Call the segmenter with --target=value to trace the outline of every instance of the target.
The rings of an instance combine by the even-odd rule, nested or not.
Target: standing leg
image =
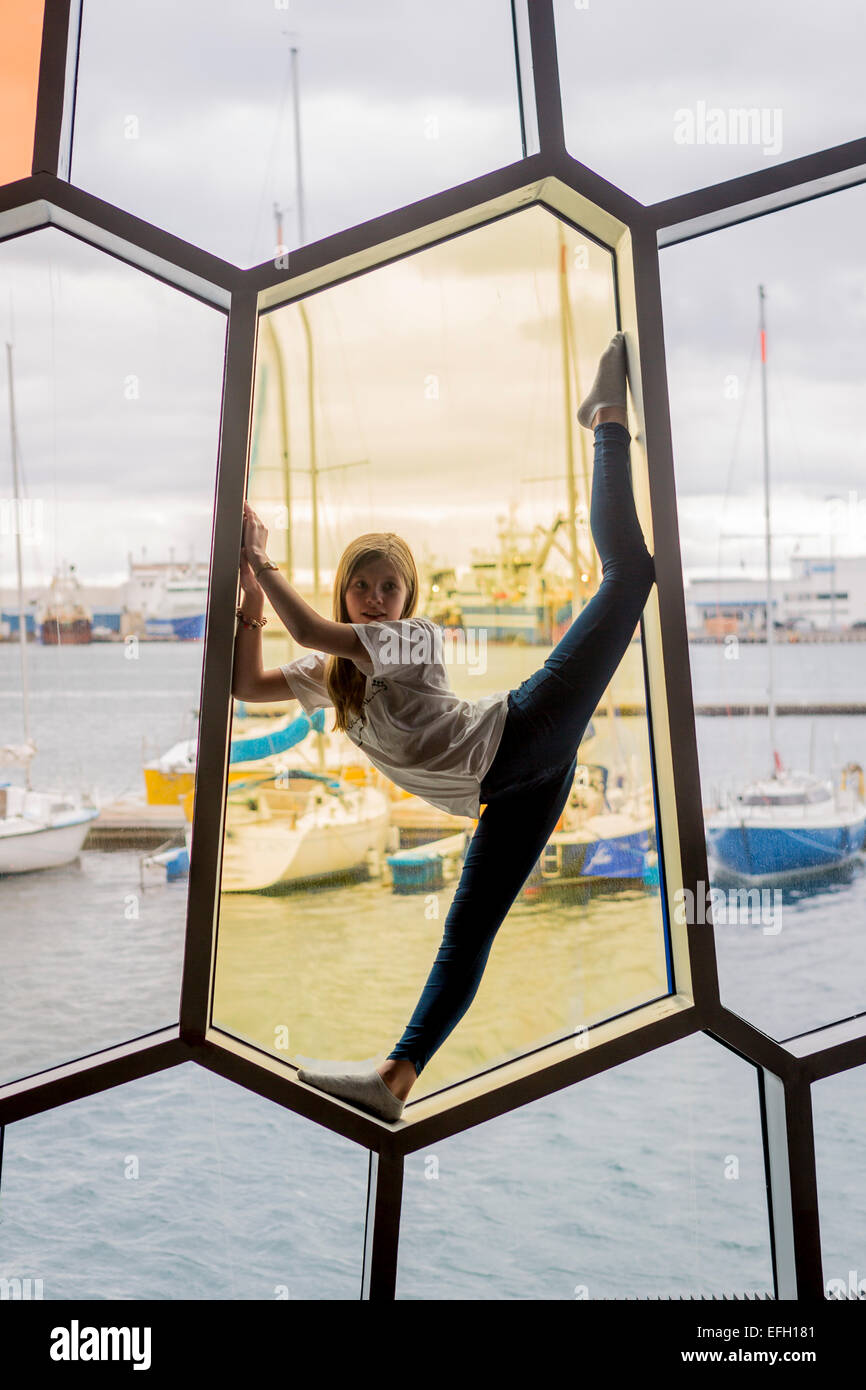
[[[569,765],[530,791],[523,789],[487,804],[468,848],[461,876],[445,924],[442,943],[411,1021],[383,1066],[370,1072],[324,1072],[298,1069],[298,1080],[346,1100],[392,1123],[400,1119],[406,1097],[422,1068],[464,1015],[477,991],[495,935],[554,828],[572,787],[576,767],[574,758]]]

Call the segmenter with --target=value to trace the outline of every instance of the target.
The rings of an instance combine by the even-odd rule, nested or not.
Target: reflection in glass
[[[14,1079],[176,1021],[186,903],[189,828],[179,801],[180,778],[193,781],[225,328],[225,317],[81,242],[49,228],[0,245],[0,295],[7,343],[0,406],[3,470],[0,505],[0,884],[2,1081]],[[14,430],[10,411],[9,366],[13,377]]]
[[[249,499],[269,529],[268,552],[306,599],[327,616],[333,568],[348,541],[365,532],[391,529],[407,541],[420,567],[422,599],[416,611],[442,628],[446,667],[455,693],[473,700],[517,686],[536,670],[569,624],[572,591],[581,606],[598,587],[600,573],[586,518],[593,435],[575,425],[570,446],[566,400],[575,411],[615,326],[611,253],[535,207],[268,314],[260,328]],[[440,943],[471,818],[446,814],[386,781],[344,735],[335,734],[329,708],[323,734],[311,731],[285,754],[289,767],[334,778],[347,792],[363,785],[388,797],[392,850],[444,841],[413,877],[404,861],[373,854],[350,881],[291,889],[291,876],[259,896],[222,889],[214,1020],[220,1026],[296,1062],[386,1057],[411,1015]],[[581,767],[555,844],[506,917],[471,1009],[422,1073],[411,1098],[667,992],[663,930],[654,868],[654,820],[640,640],[635,637],[581,745]],[[239,834],[248,848],[241,862],[253,871],[258,857],[248,824],[257,817],[264,855],[278,832],[280,771],[275,764],[258,788],[230,789],[225,862],[235,875]],[[301,656],[272,614],[264,639],[264,667],[270,671]],[[574,509],[568,522],[569,473],[574,480]],[[315,411],[307,410],[311,362]],[[570,397],[564,391],[563,361],[568,361]],[[299,716],[292,702],[281,718]]]
[[[676,476],[705,820],[712,830],[750,781],[767,803],[748,806],[734,824],[788,823],[788,837],[805,857],[823,853],[831,831],[843,857],[863,843],[866,714],[861,695],[866,681],[866,536],[859,499],[862,477],[861,406],[866,360],[858,303],[862,272],[855,248],[866,232],[866,192],[857,187],[664,250],[661,263]],[[768,871],[736,876],[711,853],[709,876],[726,901],[716,932],[722,1000],[779,1039],[843,1018],[861,1009],[866,972],[861,929],[866,883],[856,859],[834,872],[782,878]],[[769,501],[774,642],[766,642],[768,594],[765,496]],[[782,807],[773,801],[792,772],[802,773],[799,803]],[[766,294],[765,364],[758,329],[759,285]],[[826,810],[803,799],[814,782],[816,778]]]
[[[3,5],[0,15],[0,184],[28,177],[32,172],[37,93],[42,39],[44,0],[17,0]]]
[[[245,0],[187,0],[181,7],[140,6],[131,31],[129,12],[112,0],[86,0],[82,33],[71,178],[79,186],[242,267],[270,260],[283,240],[291,247],[311,242],[518,160],[522,154],[509,0],[444,0],[434,8],[417,0],[403,0],[397,12],[390,0],[328,0],[250,6]]]

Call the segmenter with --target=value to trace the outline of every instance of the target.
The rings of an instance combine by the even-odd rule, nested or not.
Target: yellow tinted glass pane
[[[345,546],[361,533],[386,530],[404,537],[419,567],[421,614],[442,629],[446,671],[454,693],[473,702],[516,688],[537,670],[570,625],[572,594],[580,610],[599,587],[601,571],[587,523],[593,437],[572,419],[616,324],[612,256],[608,250],[538,206],[497,221],[267,315],[260,326],[250,496],[269,529],[269,552],[309,602],[329,615],[335,566]],[[325,709],[324,734],[312,730],[286,754],[292,769],[307,772],[306,786],[280,785],[274,763],[247,767],[248,785],[228,794],[214,1022],[296,1063],[386,1057],[411,1016],[438,948],[460,870],[461,832],[472,834],[478,816],[449,814],[388,780],[334,724],[333,709]],[[554,839],[499,929],[475,1002],[423,1071],[413,1098],[668,992],[662,918],[652,870],[654,819],[640,639],[636,633],[581,744],[578,776]],[[302,656],[272,615],[263,641],[266,671]],[[412,886],[410,867],[388,854],[443,840]],[[300,713],[287,688],[275,707],[285,720]],[[568,473],[574,478],[574,556],[568,519]]]

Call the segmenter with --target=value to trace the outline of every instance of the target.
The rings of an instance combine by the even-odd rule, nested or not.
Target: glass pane
[[[178,795],[191,787],[200,689],[225,335],[225,316],[53,228],[0,245],[0,295],[12,354],[3,351],[0,432],[2,440],[0,615],[0,888],[2,1081],[10,1080],[176,1022],[186,913],[187,824]],[[10,362],[14,389],[15,448],[13,457],[9,386]]]
[[[826,1298],[866,1298],[866,1207],[862,1179],[862,1156],[866,1130],[866,1075],[862,1067],[818,1081],[811,1087],[815,1145],[824,1287]]]
[[[859,866],[866,828],[863,781],[866,717],[862,694],[866,677],[866,572],[860,414],[866,366],[860,299],[860,243],[866,232],[866,189],[855,188],[666,249],[661,264],[676,475],[705,817],[711,853],[710,881],[725,895],[716,931],[722,999],[776,1037],[786,1037],[860,1011],[866,986],[862,931],[866,886]],[[762,377],[766,371],[768,484],[774,621],[772,649],[766,642],[767,588]],[[760,361],[759,286],[765,291],[766,363]],[[772,730],[767,712],[771,673],[775,717]],[[753,888],[751,902],[736,897]]]
[[[656,1051],[407,1158],[396,1297],[406,1299],[590,1300],[698,1295],[712,1297],[773,1290],[758,1092],[753,1069],[701,1034]]]
[[[581,606],[595,593],[601,574],[586,522],[592,434],[574,426],[576,565],[567,538],[569,452],[563,360],[567,360],[573,412],[615,327],[611,254],[540,208],[525,210],[313,296],[303,306],[311,334],[308,341],[298,305],[268,314],[260,327],[250,492],[253,505],[270,528],[269,553],[285,564],[291,542],[290,576],[302,595],[326,614],[338,558],[353,537],[385,527],[405,538],[421,570],[418,613],[437,624],[451,688],[468,701],[509,691],[537,670],[569,624],[572,592]],[[343,783],[324,797],[322,839],[329,813],[341,827],[320,869],[355,871],[355,881],[285,893],[300,877],[302,837],[290,818],[300,811],[271,766],[269,783],[230,794],[223,873],[214,1022],[295,1062],[384,1058],[404,1031],[437,952],[456,885],[465,832],[472,834],[478,811],[459,816],[404,791],[373,768],[356,743],[333,731],[334,711],[328,708],[322,735],[312,731],[286,755],[293,767]],[[580,746],[581,765],[561,827],[497,935],[476,1001],[421,1074],[413,1098],[668,992],[664,932],[653,868],[654,827],[647,719],[638,631]],[[271,670],[302,656],[275,618],[266,630],[264,665]],[[444,841],[419,870],[388,858],[388,850]],[[308,401],[310,341],[314,374],[316,503],[313,509]],[[368,849],[383,858],[387,875],[365,879]],[[277,707],[285,719],[300,712],[287,689]],[[268,896],[250,891],[268,867]],[[287,391],[284,442],[280,369]],[[318,583],[313,560],[314,532],[319,542]],[[367,825],[360,846],[347,837]]]
[[[6,183],[30,176],[32,169],[38,83],[42,38],[44,0],[0,0],[0,183]]]
[[[862,137],[866,123],[866,101],[857,63],[845,62],[843,54],[859,51],[862,43],[862,14],[846,0],[830,0],[818,8],[801,0],[764,0],[759,6],[740,0],[710,9],[680,0],[651,8],[636,0],[611,0],[601,6],[584,0],[554,0],[566,143],[571,154],[644,203],[654,202]]]
[[[403,0],[398,13],[388,0],[357,5],[350,0],[295,0],[258,6],[235,0],[215,6],[203,0],[131,8],[114,0],[87,0],[83,24],[71,178],[75,184],[243,267],[269,260],[282,242],[291,247],[311,242],[521,158],[521,147],[510,7],[506,0],[445,0],[435,8],[418,0]]]
[[[368,1157],[359,1147],[190,1062],[8,1126],[3,1168],[3,1249],[0,1255],[0,1279],[22,1280],[21,1296],[49,1300],[212,1300],[357,1299],[360,1292]],[[255,1159],[251,1162],[250,1135],[255,1137]]]

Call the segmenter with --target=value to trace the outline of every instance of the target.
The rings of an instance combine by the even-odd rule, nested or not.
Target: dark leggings
[[[602,581],[595,595],[579,613],[541,668],[508,695],[508,714],[494,760],[482,783],[480,801],[485,807],[466,852],[461,876],[445,921],[442,942],[412,1018],[389,1057],[411,1059],[418,1075],[468,1009],[478,989],[495,935],[554,830],[572,787],[579,743],[632,638],[654,580],[654,567],[636,515],[629,470],[629,432],[622,424],[606,422],[596,426],[590,520],[592,535],[602,562]]]

